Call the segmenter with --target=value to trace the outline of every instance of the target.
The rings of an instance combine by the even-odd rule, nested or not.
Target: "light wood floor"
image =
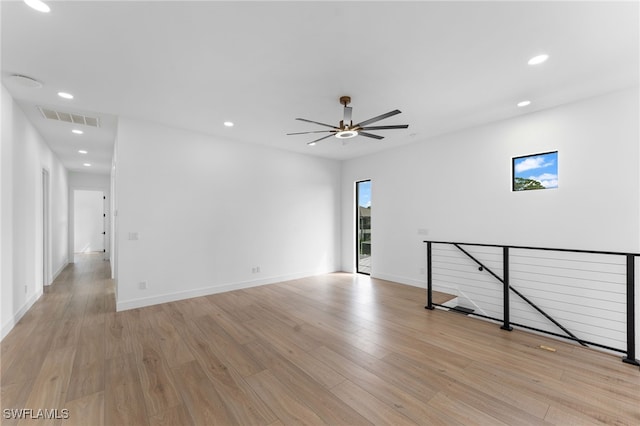
[[[2,424],[17,424],[16,420],[4,418],[5,408],[69,409],[69,420],[18,422],[22,424],[97,425],[270,425],[324,424],[337,425],[387,424],[466,425],[566,424],[640,424],[640,369],[621,363],[617,357],[519,331],[503,332],[498,325],[439,310],[424,310],[424,290],[360,276],[338,273],[116,313],[113,284],[108,278],[108,264],[98,256],[84,255],[66,269],[1,344]],[[555,347],[557,352],[541,350],[540,345]]]

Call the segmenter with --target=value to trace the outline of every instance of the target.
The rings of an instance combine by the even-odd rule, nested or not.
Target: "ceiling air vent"
[[[44,117],[48,119],[66,122],[76,124],[89,126],[94,127],[99,127],[99,118],[87,116],[82,114],[58,111],[48,108],[39,106],[38,108]]]

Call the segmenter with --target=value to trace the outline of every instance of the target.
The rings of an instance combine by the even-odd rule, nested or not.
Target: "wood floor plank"
[[[159,339],[159,343],[162,348],[162,352],[169,366],[173,368],[194,360],[193,354],[186,348],[184,340],[178,329],[180,323],[174,323],[169,315],[165,312],[153,312],[148,318],[151,327]]]
[[[94,394],[104,390],[105,386],[104,382],[105,376],[105,331],[104,324],[99,322],[85,322],[80,330],[77,348],[67,394],[67,401],[79,399],[85,396]]]
[[[552,403],[544,419],[553,424],[557,425],[578,426],[594,426],[596,425],[611,424],[606,422],[601,421],[574,409],[562,406],[557,406]],[[632,425],[629,423],[619,423],[622,424],[627,424]]]
[[[325,387],[320,383],[315,381],[312,376],[292,363],[286,358],[278,353],[273,346],[267,343],[253,342],[246,345],[248,350],[263,361],[273,375],[294,394],[318,415],[326,424],[367,424],[366,419],[360,415],[352,408],[337,398]]]
[[[243,424],[267,424],[277,419],[273,413],[255,393],[232,366],[218,356],[212,349],[207,338],[195,325],[192,333],[185,333],[185,341],[200,366],[218,392],[222,401],[229,409],[232,416]]]
[[[127,326],[123,313],[113,312],[105,315],[105,358],[111,358],[133,353],[135,340]]]
[[[508,424],[500,421],[486,413],[450,397],[445,393],[440,393],[428,402],[428,408],[434,408],[446,413],[447,417],[455,421],[465,425],[508,426]]]
[[[4,410],[10,410],[10,411],[27,407],[26,403],[33,386],[35,379],[23,382],[16,382],[9,384],[3,384],[0,388],[0,405],[2,409],[2,419],[1,424],[4,426],[10,426],[18,424],[19,419],[10,415],[6,416]]]
[[[281,356],[294,365],[321,385],[327,388],[331,388],[345,380],[345,377],[341,375],[327,365],[315,358],[309,353],[291,346],[282,346],[277,342],[272,340],[268,341],[260,339],[263,345],[267,344]],[[262,355],[255,355],[253,356],[263,360]],[[245,345],[245,347],[250,348],[250,345]]]
[[[272,372],[265,370],[246,378],[247,382],[274,412],[277,416],[284,424],[293,425],[324,425],[325,423],[321,418],[302,401],[285,385],[280,382]]]
[[[72,317],[56,321],[52,325],[53,333],[54,333],[52,345],[52,349],[56,349],[64,347],[72,347],[76,346],[79,337],[82,324],[82,317]]]
[[[412,421],[398,412],[392,409],[386,404],[376,398],[362,388],[348,380],[333,388],[331,392],[337,396],[347,404],[352,407],[373,424],[378,425],[411,425],[420,424]]]
[[[330,349],[334,352],[356,363],[385,381],[419,400],[427,401],[443,388],[435,387],[435,386],[401,367],[373,357],[362,351],[349,345],[337,345],[327,341],[326,347]]]
[[[75,354],[75,347],[65,347],[49,351],[35,380],[30,394],[24,408],[31,408],[35,410],[42,409],[63,409],[72,368]],[[54,424],[54,421],[50,419],[27,419],[19,422],[18,425],[41,424]]]
[[[128,353],[106,359],[105,376],[105,395],[104,393],[105,421],[106,425],[148,425],[148,418],[137,368],[135,356],[133,353]]]
[[[3,360],[2,386],[18,382],[25,382],[36,377],[51,347],[53,340],[52,326],[50,322],[41,321],[33,330],[29,336],[24,337],[29,340],[28,349],[15,353],[14,360]]]
[[[209,303],[209,314],[214,318],[215,322],[221,326],[226,333],[241,345],[252,341],[255,339],[255,335],[251,331],[251,330],[230,315],[216,303],[213,298],[205,298]]]
[[[244,323],[261,336],[263,339],[271,341],[294,352],[297,348],[303,351],[311,351],[322,345],[322,342],[310,336],[303,331],[303,326],[297,325],[293,327],[284,326],[284,325],[271,322],[267,319],[263,320],[255,320]]]
[[[154,416],[162,411],[175,406],[181,405],[181,400],[175,387],[173,377],[168,365],[164,358],[162,349],[153,330],[139,330],[137,334],[138,342],[140,345],[141,352],[136,354],[136,364],[138,368],[139,377],[146,408],[146,412],[148,416]]]
[[[246,377],[254,374],[263,370],[264,368],[259,361],[255,359],[245,351],[242,346],[233,340],[220,326],[216,324],[212,317],[208,315],[204,317],[196,318],[193,323],[196,327],[200,329],[209,340],[211,349],[219,356],[225,359],[242,375]]]
[[[543,418],[532,415],[518,405],[513,405],[498,397],[477,388],[473,388],[473,392],[465,385],[458,383],[453,383],[439,394],[445,395],[450,399],[463,403],[467,406],[471,407],[500,421],[512,426],[519,425],[523,426],[532,425],[550,425]]]
[[[154,426],[196,426],[184,405],[182,404],[178,406],[171,407],[157,414],[150,417],[150,424]]]
[[[65,404],[65,408],[68,410],[69,418],[59,422],[60,425],[67,426],[84,426],[88,425],[97,426],[105,426],[104,419],[104,391],[92,393],[75,400],[69,401]]]
[[[185,406],[193,422],[198,425],[228,425],[235,424],[234,418],[228,410],[213,384],[196,361],[192,361],[174,369],[174,376],[177,387],[181,395]]]
[[[418,399],[363,367],[324,346],[313,351],[313,355],[334,369],[354,384],[366,390],[378,399],[385,403],[390,407],[417,423],[420,423],[422,419],[430,417],[426,405],[426,400]]]

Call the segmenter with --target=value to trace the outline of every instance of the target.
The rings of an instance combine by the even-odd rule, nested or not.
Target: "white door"
[[[102,191],[74,190],[74,253],[104,252],[104,195]]]

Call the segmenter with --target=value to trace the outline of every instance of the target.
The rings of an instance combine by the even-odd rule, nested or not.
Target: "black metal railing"
[[[584,346],[589,345],[625,354],[622,361],[633,365],[640,366],[635,353],[635,257],[640,256],[638,253],[633,253],[571,249],[518,246],[440,241],[424,241],[427,246],[427,304],[426,309],[433,310],[435,306],[454,310],[458,309],[438,304],[433,302],[433,263],[432,258],[433,244],[437,244],[454,246],[477,264],[480,271],[485,271],[499,281],[502,285],[502,299],[503,318],[497,318],[473,312],[461,311],[469,315],[476,316],[502,323],[501,329],[511,331],[514,326],[574,341]],[[621,349],[578,338],[570,331],[510,284],[509,262],[511,249],[580,253],[619,256],[625,256],[626,263],[626,350]],[[566,334],[561,334],[523,324],[512,322],[510,318],[510,296],[512,292]],[[502,278],[461,246],[468,246],[502,248]]]

